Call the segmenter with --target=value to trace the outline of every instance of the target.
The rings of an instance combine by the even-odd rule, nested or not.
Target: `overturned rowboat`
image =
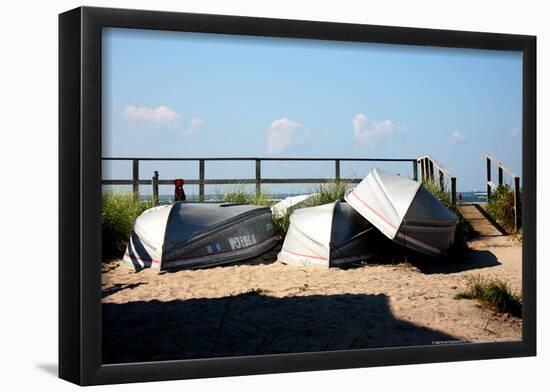
[[[278,255],[278,260],[286,264],[320,266],[325,268],[345,265],[356,262],[365,261],[380,255],[381,251],[386,251],[392,247],[392,243],[378,230],[361,216],[355,209],[345,202],[336,201],[336,202],[323,205],[295,210],[290,217],[290,224],[281,251]]]
[[[177,202],[170,205],[159,206],[145,211],[135,221],[132,234],[123,259],[137,270],[145,268],[154,268],[159,270],[208,267],[253,258],[272,248],[276,243],[272,226],[271,211],[268,207],[247,205]]]
[[[445,253],[453,243],[458,217],[446,207],[428,190],[419,182],[388,173],[378,169],[373,169],[357,186],[346,194],[345,199],[356,211],[390,239],[406,247],[431,256],[439,256]]]

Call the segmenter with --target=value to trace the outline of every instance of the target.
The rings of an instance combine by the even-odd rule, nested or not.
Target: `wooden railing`
[[[517,232],[521,227],[521,198],[520,177],[514,173],[511,169],[507,168],[502,162],[490,155],[486,155],[487,177],[487,201],[489,201],[493,190],[497,190],[499,187],[504,185],[504,172],[513,179],[514,204],[514,227]],[[498,169],[498,185],[492,181],[492,169],[491,164],[494,162]]]
[[[108,179],[102,180],[102,185],[132,185],[134,196],[139,197],[139,185],[153,185],[153,199],[158,198],[158,185],[173,185],[173,179],[159,179],[157,171],[151,180],[140,179],[140,161],[194,161],[199,163],[198,179],[185,179],[186,185],[199,185],[199,200],[204,201],[205,191],[205,185],[248,184],[255,184],[257,196],[261,193],[261,184],[311,184],[331,182],[337,180],[353,183],[358,183],[362,179],[352,178],[340,178],[340,163],[353,161],[360,162],[410,162],[413,167],[413,179],[418,181],[417,159],[407,158],[255,158],[147,158],[125,157],[105,157],[103,161],[132,161],[132,179]],[[334,177],[326,178],[263,178],[261,174],[262,164],[266,161],[334,161]],[[205,179],[205,166],[208,161],[250,161],[255,162],[255,178],[221,179]]]
[[[430,181],[436,183],[438,183],[441,190],[445,191],[445,176],[450,180],[450,196],[451,202],[454,206],[456,203],[456,177],[449,171],[438,161],[429,155],[418,158],[417,162],[421,169],[421,178],[423,183]],[[437,168],[437,181],[435,174]]]

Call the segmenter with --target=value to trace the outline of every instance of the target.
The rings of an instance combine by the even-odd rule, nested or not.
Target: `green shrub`
[[[458,221],[455,232],[455,236],[453,246],[449,253],[460,253],[467,249],[468,249],[467,242],[473,235],[473,231],[471,227],[459,211],[456,205],[453,205],[448,188],[445,185],[442,189],[439,183],[432,180],[428,180],[423,184],[429,191],[458,217]]]
[[[458,293],[454,299],[476,299],[502,313],[506,312],[518,317],[522,317],[522,303],[521,296],[513,292],[509,284],[499,279],[489,279],[485,278],[480,275],[476,275],[467,277],[467,287],[466,291]]]
[[[508,232],[512,232],[515,230],[514,197],[514,190],[507,184],[503,185],[500,185],[496,191],[492,193],[488,203],[487,204],[487,211],[496,221],[500,225]],[[521,199],[520,204],[521,206]]]
[[[132,194],[118,193],[110,193],[103,194],[102,203],[102,258],[105,260],[122,257],[132,232],[134,221],[141,213],[153,205],[149,202],[137,201]]]

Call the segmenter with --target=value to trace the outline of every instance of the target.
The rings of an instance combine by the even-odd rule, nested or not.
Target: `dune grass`
[[[314,206],[330,203],[334,202],[338,200],[343,200],[346,193],[353,185],[353,184],[342,181],[336,180],[330,182],[324,183],[319,185],[315,191],[313,197],[309,198],[305,204],[309,207]]]
[[[287,213],[279,215],[272,215],[272,220],[273,228],[275,236],[278,240],[283,240],[288,230],[290,223],[290,217],[291,213],[287,212]]]
[[[131,193],[122,193],[110,192],[104,194],[102,198],[102,259],[107,260],[122,257],[129,239],[131,235],[134,221],[141,213],[152,206],[152,202],[147,202],[136,200]]]
[[[249,204],[252,198],[251,194],[247,193],[244,189],[236,189],[238,190],[234,190],[224,193],[223,196],[223,201],[227,203],[242,204]]]
[[[508,283],[498,279],[491,279],[485,278],[480,275],[475,275],[467,278],[467,286],[466,290],[455,295],[454,299],[476,299],[502,313],[508,313],[514,316],[522,318],[522,303],[521,296],[513,291]]]
[[[268,193],[262,191],[260,194],[246,192],[244,188],[237,188],[223,194],[223,201],[227,203],[242,204],[249,204],[266,206],[270,206],[276,203],[276,201],[270,198]]]
[[[513,233],[515,229],[514,198],[514,190],[507,184],[505,184],[498,187],[498,188],[491,196],[487,204],[487,211],[496,221],[500,225],[509,233]]]

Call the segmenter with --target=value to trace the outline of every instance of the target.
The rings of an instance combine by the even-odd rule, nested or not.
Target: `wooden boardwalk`
[[[489,219],[483,208],[485,206],[478,204],[464,204],[458,205],[458,209],[464,218],[478,235],[480,237],[499,237],[507,234],[501,228]]]

